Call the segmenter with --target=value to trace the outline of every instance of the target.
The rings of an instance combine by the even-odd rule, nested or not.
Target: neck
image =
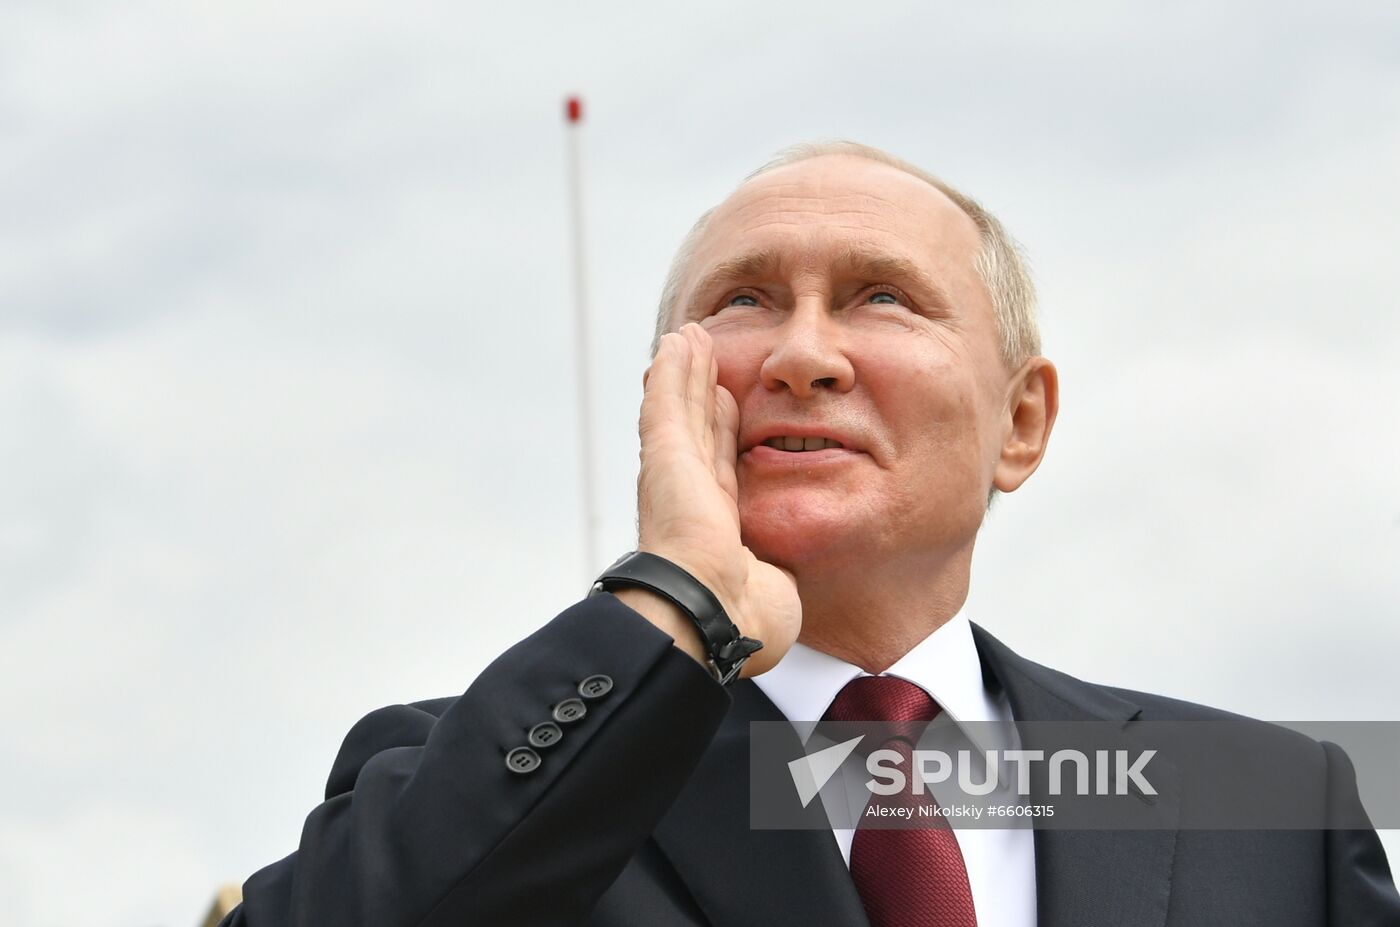
[[[872,674],[882,673],[957,613],[966,600],[969,588],[972,545],[964,549],[936,558],[881,559],[877,564],[858,560],[835,567],[795,571],[803,612],[800,640],[806,645],[853,664]]]

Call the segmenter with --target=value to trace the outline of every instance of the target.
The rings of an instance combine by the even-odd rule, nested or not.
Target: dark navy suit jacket
[[[246,880],[243,903],[224,922],[225,927],[388,927],[702,925],[717,927],[867,925],[859,899],[830,830],[756,830],[749,828],[748,722],[783,717],[749,680],[724,690],[664,634],[608,594],[580,602],[495,660],[460,697],[383,708],[365,717],[348,733],[328,779],[325,802],[309,813],[297,851]],[[1217,831],[1164,829],[1035,832],[1038,921],[1044,927],[1111,927],[1115,925],[1400,925],[1400,901],[1373,830]],[[1145,720],[1224,716],[1200,706],[1088,684],[1025,660],[974,625],[986,683],[1006,693],[1016,719],[1110,721],[1128,731]],[[1300,785],[1361,816],[1351,764],[1337,747],[1251,721]],[[503,759],[584,677],[606,673],[615,683],[527,775],[508,770]],[[1184,796],[1166,790],[1157,799],[1169,816]]]

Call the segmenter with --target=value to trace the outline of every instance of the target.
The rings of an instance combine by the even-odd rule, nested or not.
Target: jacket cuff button
[[[561,728],[553,722],[547,721],[534,725],[528,732],[527,740],[532,747],[544,749],[555,745],[562,739],[563,733]]]
[[[506,755],[505,762],[508,769],[517,774],[526,774],[534,772],[541,764],[542,760],[538,753],[528,747],[517,747]]]
[[[585,704],[580,699],[572,698],[560,702],[553,707],[552,714],[553,719],[562,724],[574,723],[582,719],[587,711]]]
[[[601,698],[611,692],[614,687],[613,681],[608,675],[596,674],[586,677],[578,686],[578,693],[585,699],[593,700]]]

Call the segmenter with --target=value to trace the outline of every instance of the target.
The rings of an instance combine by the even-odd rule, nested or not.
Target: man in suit
[[[599,590],[499,657],[459,697],[381,709],[350,731],[295,854],[251,876],[229,924],[268,927],[299,925],[819,925],[1400,924],[1400,905],[1380,846],[1360,809],[1350,765],[1338,749],[1255,722],[1243,722],[1249,749],[1217,758],[1222,768],[1263,748],[1303,796],[1346,827],[1217,831],[1179,828],[1180,814],[1210,797],[1191,769],[1167,772],[1148,804],[1158,826],[1135,829],[754,829],[750,817],[750,723],[854,718],[922,726],[941,713],[961,727],[983,722],[1099,722],[1127,743],[1154,720],[1224,719],[1210,709],[1081,682],[1018,657],[963,615],[975,538],[993,493],[1015,491],[1044,457],[1059,403],[1055,367],[1039,353],[1032,290],[1016,250],[997,221],[964,195],[885,153],[845,143],[796,149],[761,170],[695,225],[668,278],[640,416],[639,552],[606,572]]]

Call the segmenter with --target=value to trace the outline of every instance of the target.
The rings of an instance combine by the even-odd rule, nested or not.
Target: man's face
[[[743,540],[761,559],[795,570],[892,558],[926,558],[966,548],[978,530],[1009,421],[1005,394],[1010,374],[1002,361],[991,303],[973,264],[981,243],[975,223],[944,195],[918,178],[871,160],[825,155],[773,170],[746,184],[715,211],[689,266],[672,326],[699,320],[714,340],[720,383],[734,395],[740,411],[738,482]]]

